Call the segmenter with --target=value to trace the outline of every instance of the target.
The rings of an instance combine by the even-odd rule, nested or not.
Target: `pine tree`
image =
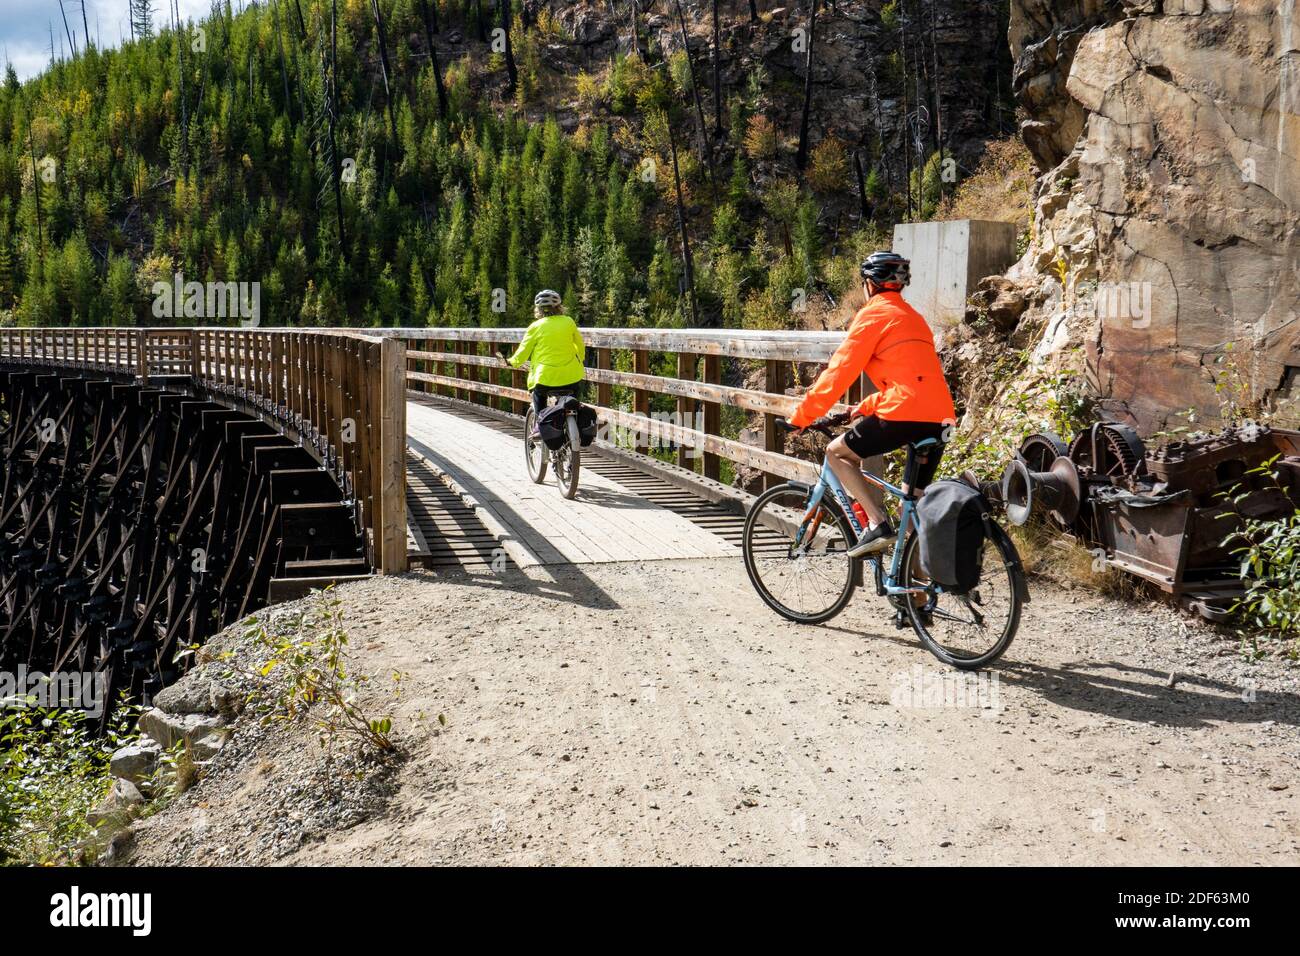
[[[132,38],[136,40],[141,40],[153,36],[153,23],[152,0],[128,0],[128,14]]]

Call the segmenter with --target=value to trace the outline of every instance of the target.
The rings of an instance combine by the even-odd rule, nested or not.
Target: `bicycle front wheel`
[[[819,624],[837,615],[849,602],[856,582],[855,560],[846,553],[854,538],[850,525],[837,505],[825,500],[810,510],[807,489],[787,484],[772,488],[760,496],[747,514],[741,548],[748,577],[764,602],[777,613],[796,623]]]
[[[575,498],[578,490],[581,452],[580,434],[576,417],[571,415],[566,418],[567,444],[556,453],[555,472],[558,486],[563,496],[567,499]]]
[[[976,670],[995,662],[1008,648],[1016,632],[1021,614],[1022,594],[1026,593],[1022,566],[1012,541],[1000,527],[990,522],[990,534],[982,545],[979,584],[964,594],[928,591],[922,595],[902,598],[913,628],[926,648],[945,664],[964,670]],[[921,566],[918,534],[909,535],[902,558],[902,584],[906,587],[929,587],[930,583]]]
[[[524,425],[524,445],[527,469],[531,480],[539,485],[545,481],[548,461],[548,452],[541,440],[533,437],[536,425],[536,411],[530,407],[526,415]]]

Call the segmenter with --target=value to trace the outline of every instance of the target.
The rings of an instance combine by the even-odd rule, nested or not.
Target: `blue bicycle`
[[[1007,533],[987,516],[979,583],[968,591],[950,592],[929,580],[920,564],[919,527],[915,518],[916,496],[865,470],[863,477],[901,502],[897,536],[892,553],[853,558],[848,552],[864,531],[854,512],[851,499],[825,460],[816,485],[793,481],[766,490],[747,513],[742,548],[746,570],[754,587],[767,605],[790,621],[809,624],[823,623],[841,612],[864,579],[863,562],[871,564],[876,592],[893,606],[896,627],[912,627],[925,647],[947,665],[971,670],[986,666],[1002,655],[1014,637],[1028,592],[1020,559]],[[934,438],[910,445],[903,483],[912,488],[920,461],[940,445]],[[809,428],[833,438],[830,425],[818,422]]]

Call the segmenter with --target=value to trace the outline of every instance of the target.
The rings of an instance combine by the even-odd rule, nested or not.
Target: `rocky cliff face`
[[[1090,384],[1106,411],[1150,429],[1163,426],[1173,413],[1195,407],[1204,421],[1288,398],[1300,364],[1300,5],[1295,0],[1012,0],[1010,34],[1016,95],[1026,113],[1021,132],[1041,170],[1033,244],[1009,276],[1030,303],[1029,317],[1046,323],[1040,358],[1074,343],[1085,346]]]

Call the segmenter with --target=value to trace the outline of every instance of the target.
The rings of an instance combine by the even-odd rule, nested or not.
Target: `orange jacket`
[[[955,409],[934,344],[934,337],[924,318],[896,292],[877,293],[854,317],[844,341],[790,419],[790,424],[801,428],[827,413],[863,371],[880,391],[870,395],[854,409],[854,415],[875,416],[884,420],[934,423],[955,422]]]

